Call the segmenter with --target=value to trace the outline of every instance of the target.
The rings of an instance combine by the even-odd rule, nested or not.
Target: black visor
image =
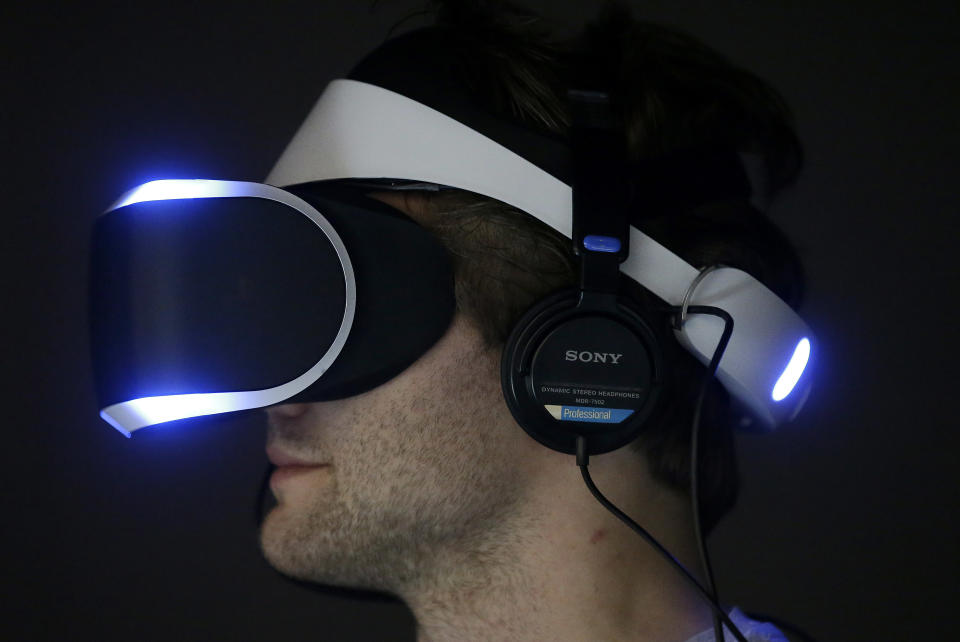
[[[157,181],[132,191],[98,219],[94,228],[91,273],[91,312],[93,361],[101,416],[125,434],[144,426],[183,418],[294,402],[339,399],[369,390],[398,375],[434,344],[447,330],[454,311],[453,275],[447,252],[432,234],[401,212],[346,185],[328,182],[304,184],[282,189],[260,184],[219,181]]]

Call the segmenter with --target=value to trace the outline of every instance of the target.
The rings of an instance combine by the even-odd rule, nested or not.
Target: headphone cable
[[[698,475],[698,440],[700,415],[708,384],[714,376],[733,329],[733,320],[727,312],[721,309],[708,306],[688,306],[688,312],[710,314],[723,318],[726,323],[725,329],[717,349],[711,361],[701,387],[695,410],[691,440],[691,495],[695,534],[707,581],[707,587],[719,603],[719,597],[714,583],[712,567],[706,543],[701,530]],[[770,623],[782,630],[796,635],[806,642],[816,642],[813,637],[795,625],[779,618],[757,613],[743,613],[751,619]],[[714,631],[717,640],[723,640],[719,633],[720,629],[719,620],[714,613]],[[682,308],[677,307],[665,309],[669,312],[679,312]],[[681,327],[678,321],[677,330]]]
[[[709,383],[714,377],[720,361],[732,334],[734,322],[730,314],[722,309],[708,306],[688,306],[688,312],[710,314],[721,317],[725,323],[723,334],[708,367],[701,386],[694,413],[691,434],[691,455],[690,459],[691,473],[690,492],[695,535],[708,589],[715,600],[719,603],[720,599],[714,581],[712,567],[701,526],[701,508],[699,498],[699,476],[698,439],[702,406]],[[715,638],[719,641],[724,640],[719,619],[714,614],[714,626]],[[678,323],[676,327],[682,328],[682,324]]]
[[[691,495],[694,508],[694,524],[702,561],[706,572],[709,589],[703,587],[683,564],[672,555],[651,535],[642,527],[605,498],[595,486],[587,470],[589,463],[585,437],[578,434],[576,444],[576,463],[580,467],[583,478],[588,488],[600,503],[642,537],[676,567],[687,580],[696,588],[700,595],[713,609],[714,629],[716,642],[722,642],[724,638],[722,633],[721,620],[734,635],[739,642],[748,642],[741,632],[723,610],[715,596],[714,583],[699,524],[699,513],[698,496],[696,492],[696,438],[702,402],[705,394],[706,384],[714,375],[722,355],[732,333],[733,319],[728,313],[721,309],[709,306],[688,306],[688,312],[711,314],[721,317],[726,324],[719,343],[711,361],[698,401],[694,415],[692,435],[692,482]],[[671,313],[676,310],[670,307]]]

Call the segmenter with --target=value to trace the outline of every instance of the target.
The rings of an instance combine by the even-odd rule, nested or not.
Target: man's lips
[[[295,465],[284,465],[276,468],[271,475],[269,482],[271,490],[273,490],[276,497],[280,500],[279,489],[291,480],[299,478],[311,479],[316,480],[311,474],[329,470],[330,466],[326,465],[311,465],[307,466]]]
[[[287,453],[274,446],[270,446],[266,450],[269,461],[277,467],[270,476],[270,487],[279,498],[279,487],[283,485],[289,480],[299,478],[302,474],[327,468],[329,464],[313,461]]]

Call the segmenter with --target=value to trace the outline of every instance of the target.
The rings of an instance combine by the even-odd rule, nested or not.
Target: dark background
[[[122,192],[153,177],[196,177],[261,181],[324,87],[382,41],[393,22],[420,6],[419,0],[397,1],[368,2],[35,4],[2,10],[2,237],[4,330],[3,549],[0,637],[5,639],[194,640],[413,640],[413,618],[404,606],[306,590],[283,579],[263,562],[256,543],[254,500],[264,467],[264,416],[223,417],[144,431],[128,441],[97,416],[87,345],[85,292],[91,223]],[[738,436],[744,490],[739,504],[709,542],[723,601],[797,622],[821,640],[926,640],[954,638],[958,570],[957,340],[958,90],[958,5],[953,0],[919,3],[635,2],[637,16],[678,25],[778,86],[795,110],[808,161],[800,182],[769,213],[800,248],[810,281],[802,313],[820,339],[819,381],[798,420],[770,436]],[[531,2],[568,33],[593,13],[594,2]]]

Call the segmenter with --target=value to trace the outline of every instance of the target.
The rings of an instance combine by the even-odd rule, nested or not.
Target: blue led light
[[[144,184],[132,190],[123,196],[111,209],[115,209],[136,203],[151,201],[198,198],[209,198],[230,196],[235,191],[230,182],[226,181],[202,179],[170,179],[152,181]]]
[[[235,411],[251,407],[251,404],[243,404],[237,393],[197,393],[191,394],[160,396],[136,399],[119,404],[114,416],[101,411],[101,417],[126,436],[130,437],[130,432],[123,425],[138,427],[152,425],[181,419]]]
[[[620,240],[614,237],[610,237],[597,235],[586,235],[583,240],[584,247],[589,250],[599,252],[607,252],[612,253],[619,252],[621,248]]]
[[[773,389],[772,396],[773,400],[779,402],[790,394],[804,370],[807,364],[810,352],[810,343],[807,338],[803,338],[797,345],[789,363],[777,381]]]

